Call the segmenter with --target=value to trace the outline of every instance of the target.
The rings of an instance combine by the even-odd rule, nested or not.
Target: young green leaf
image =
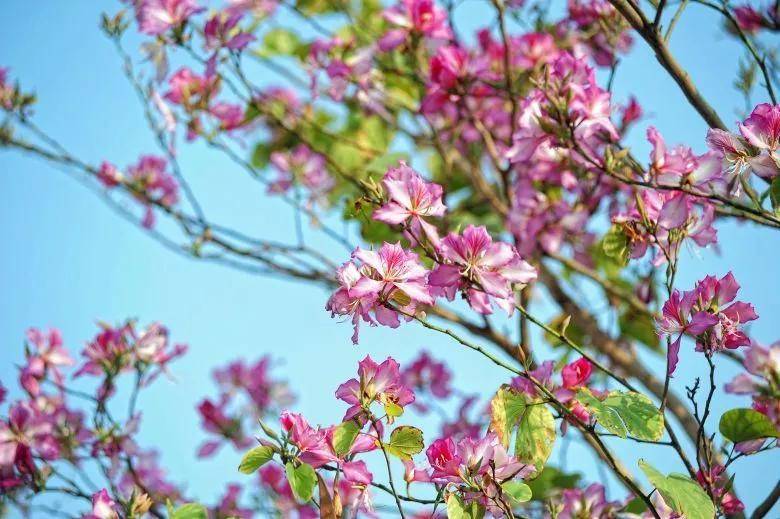
[[[775,177],[772,181],[770,185],[769,192],[770,201],[773,209],[776,213],[780,212],[780,177]]]
[[[617,226],[613,226],[605,236],[602,241],[602,250],[606,256],[618,261],[619,263],[624,265],[628,262],[629,256],[628,239],[624,232]]]
[[[683,515],[688,519],[714,519],[716,512],[715,507],[709,497],[699,484],[685,475],[675,473],[665,476],[650,465],[645,460],[640,459],[638,465],[661,495],[665,503],[676,512]]]
[[[765,438],[775,438],[780,437],[780,432],[766,415],[749,408],[740,408],[738,409],[732,409],[724,413],[720,419],[719,430],[724,437],[734,443]]]
[[[508,448],[513,429],[520,419],[526,407],[526,400],[525,396],[507,386],[503,386],[496,393],[490,403],[491,413],[490,429],[494,432],[505,447]]]
[[[412,426],[400,426],[392,431],[389,442],[384,445],[387,452],[404,460],[410,459],[413,455],[422,451],[423,447],[423,434],[421,430]]]
[[[188,503],[181,506],[169,513],[170,519],[207,519],[207,512],[205,506],[195,503]]]
[[[520,461],[534,465],[539,473],[543,468],[552,451],[556,436],[554,418],[550,410],[543,404],[536,404],[527,406],[520,420],[517,430],[515,449],[515,455]]]
[[[349,452],[361,428],[354,420],[349,420],[336,427],[333,434],[333,438],[332,442],[335,453],[339,456],[342,456]]]
[[[450,494],[447,498],[447,519],[482,519],[485,514],[485,508],[476,501],[472,501],[467,504],[456,494]]]
[[[285,468],[287,478],[293,493],[300,501],[307,502],[312,498],[314,487],[317,482],[317,478],[316,473],[310,465],[303,463],[296,467],[292,462],[287,462]]]
[[[257,446],[246,453],[241,460],[238,470],[244,474],[251,474],[257,470],[260,467],[272,459],[274,452],[272,447],[268,446]]]
[[[501,486],[503,493],[509,496],[514,503],[523,503],[529,501],[532,497],[531,487],[521,482],[512,480],[503,483]]]
[[[583,388],[578,391],[576,397],[588,410],[594,414],[600,424],[606,429],[622,438],[629,436],[642,440],[657,441],[663,436],[664,428],[664,421],[663,416],[648,397],[635,392],[613,391],[603,400],[598,400],[587,388]]]

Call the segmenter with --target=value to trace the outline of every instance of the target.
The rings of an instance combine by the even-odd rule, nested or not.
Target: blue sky
[[[467,390],[487,394],[508,378],[497,368],[439,336],[410,324],[393,333],[382,329],[365,330],[359,348],[349,344],[350,326],[333,320],[323,309],[327,296],[323,290],[300,284],[254,276],[172,255],[108,209],[100,199],[63,172],[41,162],[0,149],[0,225],[5,251],[0,257],[0,380],[12,387],[26,327],[59,327],[73,352],[92,336],[96,319],[114,321],[137,316],[143,323],[158,320],[169,326],[174,340],[191,344],[190,354],[174,365],[175,383],[160,379],[140,402],[144,415],[143,443],[158,446],[174,480],[186,482],[193,495],[211,499],[222,491],[215,481],[241,480],[235,469],[239,455],[227,450],[211,461],[195,461],[195,448],[203,440],[194,406],[203,396],[214,393],[209,375],[212,367],[240,356],[252,359],[269,352],[278,359],[277,373],[288,379],[299,397],[296,407],[314,422],[334,423],[344,411],[330,396],[339,383],[353,375],[358,360],[368,353],[378,359],[390,354],[403,363],[423,347],[450,361],[457,383]],[[121,166],[133,162],[140,153],[156,151],[133,92],[122,75],[117,55],[98,29],[99,10],[93,1],[47,2],[45,9],[24,0],[5,0],[1,15],[0,66],[11,66],[11,75],[39,94],[36,121],[80,157],[95,163],[106,157]],[[728,222],[719,226],[721,249],[686,252],[678,284],[685,289],[706,274],[723,275],[730,267],[742,285],[741,299],[753,302],[762,318],[750,330],[763,343],[778,339],[772,317],[779,314],[778,239],[769,232]],[[235,167],[198,146],[183,147],[182,164],[212,219],[239,224],[259,235],[282,238],[292,233],[288,208],[264,196],[263,187],[245,180]],[[629,92],[636,93],[649,115],[630,136],[639,157],[647,156],[643,133],[646,123],[657,125],[669,143],[688,142],[701,152],[706,127],[640,41],[624,62],[615,80],[615,99],[623,101]],[[735,121],[743,102],[731,86],[740,53],[710,14],[692,6],[678,26],[671,46],[725,120]],[[751,509],[775,482],[761,475],[776,474],[776,455],[770,454],[742,462],[735,486]],[[702,373],[703,360],[684,347],[676,385],[679,391]],[[582,468],[588,480],[602,480],[588,453],[574,442],[568,452],[567,468]],[[641,450],[665,470],[680,470],[665,453]],[[724,394],[714,403],[718,412],[749,402]],[[479,6],[467,2],[459,13],[467,33]],[[614,445],[632,468],[638,455],[635,445]],[[727,363],[717,378],[720,386],[736,373]],[[613,485],[613,497],[622,498],[624,492]],[[343,251],[324,248],[335,257]]]

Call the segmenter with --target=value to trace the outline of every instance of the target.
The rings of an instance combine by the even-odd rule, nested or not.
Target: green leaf
[[[509,447],[510,440],[513,428],[518,423],[526,408],[526,397],[508,386],[502,386],[496,393],[490,403],[491,413],[491,421],[489,427],[498,437],[506,449]]]
[[[676,512],[683,515],[688,519],[713,519],[716,513],[715,506],[700,485],[685,475],[675,473],[665,476],[650,465],[645,460],[639,459],[639,466],[662,497],[665,503]]]
[[[539,403],[527,406],[520,420],[517,431],[515,447],[515,455],[521,462],[533,464],[537,468],[537,473],[541,472],[552,451],[556,438],[556,433],[554,417],[549,409],[543,404]]]
[[[631,311],[628,311],[620,315],[619,324],[622,333],[639,341],[648,346],[654,350],[660,351],[660,341],[656,330],[654,321],[650,315]]]
[[[554,495],[559,493],[559,489],[565,489],[577,487],[582,476],[577,473],[569,474],[565,474],[555,467],[547,465],[537,477],[527,483],[531,490],[534,500],[543,501],[548,499]]]
[[[468,505],[464,503],[462,499],[457,494],[450,494],[447,498],[447,519],[482,519],[485,514],[485,508],[475,501],[471,501]]]
[[[602,427],[622,438],[629,436],[642,440],[657,441],[663,436],[664,428],[664,421],[663,416],[648,397],[636,392],[613,391],[602,401],[598,399],[585,387],[578,391],[576,397],[589,411],[593,413]]]
[[[523,503],[529,501],[532,497],[532,493],[531,489],[527,484],[517,481],[507,481],[501,485],[503,493],[507,495],[516,503]]]
[[[348,421],[341,423],[334,431],[332,443],[335,453],[340,457],[348,453],[359,433],[361,428],[354,420],[348,420]]]
[[[605,236],[602,241],[602,249],[605,255],[620,262],[620,263],[624,265],[628,262],[629,256],[628,239],[624,232],[617,226],[613,226]]]
[[[775,177],[770,184],[769,193],[770,200],[772,207],[775,212],[780,212],[780,177]]]
[[[274,452],[273,448],[269,446],[257,446],[246,453],[241,460],[238,471],[244,474],[251,474],[257,470],[260,467],[272,459]]]
[[[301,501],[307,502],[312,498],[314,487],[317,482],[317,477],[315,471],[310,465],[303,463],[296,467],[292,462],[287,462],[285,468],[286,476],[294,495]]]
[[[170,519],[208,519],[206,508],[202,505],[195,503],[188,503],[179,507],[172,512],[169,511]]]
[[[278,55],[291,55],[296,54],[298,50],[302,45],[300,40],[296,34],[286,29],[280,28],[274,28],[267,32],[263,39],[263,46],[256,52],[263,57],[268,57]]]
[[[423,440],[423,434],[421,430],[412,426],[400,426],[392,431],[389,442],[385,444],[386,451],[391,454],[405,460],[409,459],[414,455],[422,451],[424,445]]]
[[[776,438],[780,437],[780,433],[769,418],[765,415],[753,409],[747,408],[741,408],[737,409],[732,409],[724,413],[720,419],[719,428],[722,435],[733,443],[736,443],[763,438]]]

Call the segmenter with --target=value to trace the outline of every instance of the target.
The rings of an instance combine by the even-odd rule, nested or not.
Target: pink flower
[[[522,35],[511,42],[512,48],[512,56],[517,66],[526,69],[531,69],[550,62],[556,58],[559,52],[552,35],[542,32],[531,32]]]
[[[329,462],[337,462],[338,460],[328,439],[328,431],[318,428],[314,430],[300,414],[285,411],[281,413],[280,421],[284,430],[288,433],[290,441],[298,448],[297,457],[303,462],[309,464],[316,469]]]
[[[698,483],[706,490],[711,491],[715,496],[720,499],[720,505],[724,512],[729,515],[736,514],[744,510],[744,504],[733,494],[729,490],[732,484],[731,481],[722,465],[713,464],[707,474],[699,469],[696,475]]]
[[[410,224],[410,230],[413,243],[419,241],[421,237],[420,233],[421,229],[434,245],[438,243],[438,231],[422,217],[441,216],[445,214],[446,208],[442,201],[442,187],[438,184],[427,182],[414,170],[401,161],[398,167],[389,169],[384,178],[383,183],[388,194],[389,201],[374,212],[373,218],[380,221],[390,224],[398,225],[406,223]]]
[[[661,317],[655,320],[660,333],[671,336],[678,335],[671,344],[668,353],[669,374],[675,370],[682,335],[687,334],[696,338],[696,351],[719,351],[725,348],[732,349],[750,344],[749,340],[739,327],[743,324],[758,318],[752,305],[738,301],[732,303],[736,296],[739,287],[731,272],[719,280],[712,276],[708,276],[698,282],[693,290],[682,293],[674,290],[669,300],[664,304]]]
[[[277,0],[228,0],[228,4],[227,11],[232,14],[236,14],[250,12],[257,17],[264,17],[273,14],[278,4]]]
[[[697,246],[704,247],[717,242],[717,232],[713,225],[715,214],[715,207],[705,200],[681,192],[647,189],[640,192],[641,202],[641,210],[634,201],[627,211],[613,215],[612,222],[623,228],[628,241],[631,258],[642,258],[649,249],[652,245],[657,253],[653,262],[656,266],[667,262],[667,257],[676,257],[685,238],[690,238]]]
[[[390,406],[397,406],[401,408],[413,402],[415,398],[414,393],[402,383],[398,362],[389,357],[380,364],[377,364],[367,355],[359,364],[357,379],[353,378],[341,384],[336,391],[336,397],[351,405],[342,420],[345,421],[359,416],[363,410],[374,402],[378,402],[386,408]]]
[[[52,424],[27,403],[18,403],[10,407],[6,421],[0,420],[0,489],[15,486],[34,475],[36,471],[34,455],[50,460],[55,459],[59,456],[60,448],[53,434]],[[14,468],[18,475],[14,476]]]
[[[417,358],[405,367],[401,373],[403,384],[409,387],[421,390],[429,390],[432,395],[438,398],[447,398],[451,393],[450,381],[452,375],[444,363],[435,361],[426,351],[422,351]]]
[[[733,14],[740,28],[744,31],[751,33],[756,32],[763,27],[764,21],[763,15],[756,10],[756,9],[749,5],[743,5],[733,9]]]
[[[586,385],[592,373],[592,365],[590,361],[583,357],[565,366],[562,370],[563,387],[567,389],[573,389]]]
[[[0,67],[0,108],[7,110],[12,110],[14,105],[15,88],[8,80],[8,68]]]
[[[417,254],[405,251],[399,243],[395,244],[384,243],[377,252],[358,248],[353,253],[353,258],[363,263],[363,276],[350,291],[350,295],[358,297],[373,294],[385,299],[403,299],[401,293],[416,303],[433,304],[433,299],[428,291],[426,280],[428,272],[419,262]]]
[[[149,35],[159,35],[164,33],[173,28],[180,26],[191,16],[204,10],[204,8],[199,7],[194,0],[139,0],[136,6],[136,14],[140,31]]]
[[[254,518],[254,513],[252,509],[241,507],[239,503],[242,487],[234,483],[227,485],[225,492],[221,498],[219,503],[215,508],[213,512],[216,517],[221,518],[250,519]]]
[[[606,519],[614,516],[623,505],[618,501],[610,502],[606,500],[605,490],[604,486],[598,483],[593,483],[584,490],[576,488],[568,489],[564,489],[562,495],[562,500],[563,508],[559,515],[559,519],[576,519],[582,517],[586,517],[596,519]]]
[[[221,439],[208,441],[201,445],[198,451],[198,457],[202,458],[212,456],[221,446],[224,440],[231,442],[237,449],[245,447],[251,444],[249,438],[245,437],[240,417],[231,417],[227,415],[225,411],[228,401],[228,396],[223,396],[217,404],[208,399],[204,399],[198,406],[197,410],[201,417],[201,428],[216,435]]]
[[[204,27],[204,33],[205,45],[207,49],[216,49],[223,47],[232,50],[242,50],[250,43],[256,39],[251,33],[244,32],[238,27],[238,23],[242,17],[244,13],[216,12],[206,23]]]
[[[92,495],[92,509],[91,514],[84,515],[82,519],[119,519],[119,516],[116,510],[116,503],[110,496],[105,488]]]
[[[443,483],[469,483],[474,477],[487,476],[485,483],[487,487],[516,477],[525,477],[533,472],[534,468],[525,465],[509,454],[494,434],[490,433],[479,439],[469,437],[462,438],[456,445],[451,437],[439,439],[430,444],[425,453],[432,468],[431,481]]]
[[[449,27],[447,14],[445,10],[435,4],[434,0],[402,0],[399,4],[385,10],[384,15],[385,19],[400,28],[388,31],[380,40],[379,45],[381,50],[388,51],[393,49],[400,45],[412,34],[420,35],[432,40],[446,40],[452,38],[452,33]]]
[[[59,368],[73,365],[74,362],[62,345],[62,338],[59,330],[51,328],[47,334],[36,328],[32,328],[27,331],[28,347],[25,352],[26,364],[22,369],[20,375],[20,383],[30,395],[35,397],[40,394],[39,384],[47,375],[51,375],[56,384],[61,385],[64,380]]]
[[[484,226],[476,227],[468,225],[461,235],[451,233],[441,241],[440,252],[447,262],[436,267],[431,274],[429,281],[432,286],[441,288],[450,298],[454,295],[454,291],[459,288],[466,291],[466,295],[470,305],[476,311],[483,314],[492,314],[491,300],[511,315],[514,309],[514,290],[516,285],[524,285],[536,279],[536,270],[521,259],[514,247],[502,242],[494,242]]]
[[[285,193],[291,190],[295,186],[301,186],[309,192],[309,200],[311,204],[319,203],[326,204],[328,195],[335,185],[333,178],[327,171],[325,158],[321,154],[313,152],[306,144],[299,144],[291,151],[276,151],[271,154],[270,161],[278,172],[278,178],[270,183],[268,187],[268,193]]]
[[[431,478],[448,481],[451,480],[460,481],[459,469],[462,462],[458,454],[455,443],[451,437],[437,439],[429,445],[426,451],[427,458],[432,470]]]
[[[216,102],[209,109],[210,114],[216,118],[219,122],[219,129],[223,131],[230,131],[241,127],[244,123],[244,111],[242,107],[236,104],[221,102]]]
[[[759,150],[759,156],[761,160],[752,162],[757,174],[765,178],[773,178],[780,173],[779,158],[777,153],[780,142],[780,105],[765,104],[758,104],[747,119],[739,124],[740,133],[750,144]]]
[[[189,68],[183,67],[176,71],[170,78],[168,82],[169,86],[169,90],[164,94],[164,98],[173,103],[188,107],[192,107],[202,101],[206,101],[218,91],[218,84],[215,77],[201,76],[195,73]]]
[[[113,164],[103,161],[98,171],[97,176],[98,180],[107,188],[112,188],[117,186],[123,182],[123,175]]]

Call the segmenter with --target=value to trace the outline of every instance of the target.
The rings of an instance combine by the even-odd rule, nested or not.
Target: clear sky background
[[[177,382],[158,381],[139,402],[144,415],[141,443],[158,446],[174,481],[185,481],[191,494],[210,501],[222,492],[223,482],[242,479],[235,469],[240,455],[226,449],[215,459],[197,462],[193,454],[203,438],[194,406],[203,396],[215,394],[209,370],[237,357],[256,358],[268,352],[278,359],[277,374],[289,380],[299,399],[296,408],[316,423],[335,423],[345,410],[331,396],[337,385],[354,374],[357,361],[368,353],[378,359],[390,354],[403,363],[424,347],[438,357],[448,357],[457,386],[486,395],[508,379],[502,371],[439,336],[409,323],[396,332],[365,328],[359,348],[349,344],[350,324],[333,321],[323,309],[327,296],[323,290],[302,284],[254,276],[173,255],[108,209],[100,199],[58,168],[0,149],[0,290],[0,381],[14,388],[24,332],[28,326],[59,327],[74,355],[94,333],[96,320],[116,321],[135,316],[143,323],[159,320],[170,328],[173,341],[190,343],[190,353],[172,366]],[[5,0],[0,15],[0,66],[11,66],[11,76],[39,94],[36,121],[77,155],[94,164],[105,158],[121,166],[134,162],[140,153],[157,152],[134,95],[121,73],[119,59],[98,28],[100,9],[96,3],[84,0],[37,2]],[[750,328],[753,336],[765,343],[776,341],[780,282],[776,260],[780,247],[777,236],[750,226],[721,223],[719,249],[685,252],[678,287],[687,288],[706,274],[724,275],[730,267],[741,284],[740,298],[754,303],[761,319]],[[181,162],[211,219],[241,225],[260,236],[283,238],[292,232],[289,209],[265,196],[263,186],[246,181],[236,167],[198,146],[181,146]],[[642,135],[647,124],[656,124],[669,143],[687,142],[701,153],[706,127],[640,41],[624,62],[615,80],[615,100],[622,101],[635,92],[648,114],[630,138],[641,158],[649,151]],[[713,16],[694,5],[688,9],[673,38],[673,50],[726,121],[735,121],[744,104],[732,86],[740,51]],[[751,510],[767,493],[777,479],[777,454],[770,453],[739,463],[736,488]],[[704,360],[685,345],[675,383],[677,391],[703,373]],[[565,461],[568,469],[581,468],[587,481],[603,481],[588,452],[573,442]],[[485,6],[469,1],[458,13],[466,33]],[[681,470],[664,451],[640,450],[664,471]],[[715,417],[726,408],[749,405],[749,400],[718,394]],[[629,442],[614,446],[632,468],[640,451]],[[719,387],[736,373],[728,362],[720,362]],[[625,492],[613,483],[611,497],[622,498]],[[255,78],[260,85],[274,80],[271,76]],[[335,257],[343,251],[326,248]],[[659,371],[661,360],[650,360]],[[106,3],[112,11],[120,4]]]

